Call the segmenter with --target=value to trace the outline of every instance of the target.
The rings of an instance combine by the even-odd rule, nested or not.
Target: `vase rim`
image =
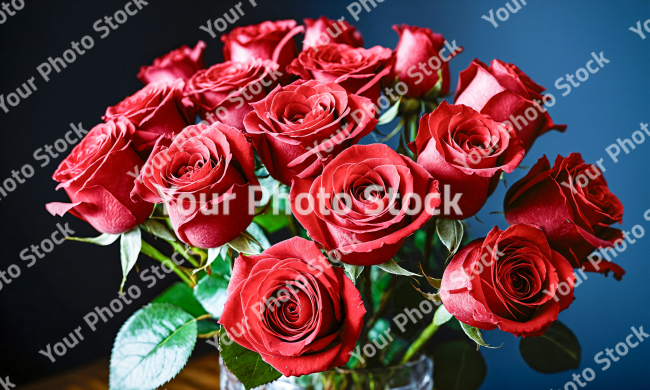
[[[402,364],[398,364],[389,366],[372,368],[356,369],[352,369],[336,367],[335,370],[339,373],[345,374],[346,373],[357,373],[368,372],[393,368],[397,368],[412,367],[422,363],[426,361],[432,361],[429,357],[423,354],[416,360],[412,361]]]

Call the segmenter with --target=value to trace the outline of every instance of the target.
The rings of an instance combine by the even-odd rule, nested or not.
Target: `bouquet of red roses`
[[[486,366],[470,342],[431,338],[446,323],[450,339],[455,331],[488,348],[479,330],[499,329],[521,337],[522,357],[537,371],[552,372],[578,366],[580,353],[575,336],[555,319],[572,304],[577,272],[612,272],[618,280],[625,273],[619,266],[590,256],[595,249],[610,247],[624,235],[609,225],[622,221],[623,206],[610,191],[599,167],[584,162],[578,153],[557,157],[552,167],[544,155],[522,180],[509,187],[503,208],[509,227],[469,241],[462,220],[475,216],[506,174],[517,168],[537,137],[552,129],[563,131],[567,126],[555,125],[544,106],[554,99],[515,65],[494,59],[489,66],[476,59],[461,73],[452,105],[444,100],[450,85],[449,61],[463,50],[425,27],[393,26],[400,38],[396,49],[364,48],[361,36],[352,25],[323,18],[304,20],[304,27],[291,20],[237,28],[222,37],[225,62],[206,68],[203,58],[204,44],[176,49],[142,68],[138,76],[147,86],[106,111],[104,122],[93,128],[57,169],[53,177],[70,197],[70,203],[49,203],[46,208],[54,215],[74,214],[102,233],[99,237],[73,239],[106,246],[120,239],[122,275],[121,292],[141,253],[162,263],[163,272],[176,274],[181,280],[126,321],[116,338],[111,360],[110,389],[154,389],[170,380],[184,367],[199,337],[217,345],[227,369],[248,389],[285,377],[320,373],[326,388],[392,388],[382,382],[348,382],[335,376],[353,370],[409,364],[424,354],[436,360],[435,387],[444,390],[451,374],[475,388],[482,382]],[[398,126],[385,136],[375,127],[395,121]],[[294,39],[298,33],[306,34],[300,53]],[[380,142],[398,137],[397,151]],[[572,353],[557,359],[557,345]],[[471,355],[463,371],[459,353]],[[359,143],[365,136],[373,136],[377,143]],[[167,243],[175,252],[167,257]]]

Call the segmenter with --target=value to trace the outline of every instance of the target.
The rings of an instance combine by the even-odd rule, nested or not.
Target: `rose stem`
[[[436,219],[435,217],[430,220],[428,227],[427,226],[424,244],[424,248],[423,261],[421,265],[423,270],[428,276],[430,256],[431,256],[432,242],[435,234],[436,228]]]
[[[196,268],[199,268],[200,266],[188,251],[189,247],[187,250],[181,243],[177,242],[167,241],[171,244],[175,251],[179,253],[187,260]]]
[[[409,347],[400,363],[401,364],[406,364],[426,343],[436,332],[439,329],[440,325],[436,325],[433,320],[432,322]]]
[[[170,268],[186,283],[192,288],[196,285],[189,276],[184,273],[182,269],[178,268],[174,262],[169,258],[165,256],[156,249],[146,242],[142,240],[141,252],[147,256],[162,263],[166,266]]]
[[[300,234],[296,218],[294,217],[293,213],[289,215],[287,215],[288,221],[288,226],[293,236],[300,237]]]

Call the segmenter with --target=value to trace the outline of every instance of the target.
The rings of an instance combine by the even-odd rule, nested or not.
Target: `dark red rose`
[[[228,290],[224,311],[219,321],[223,326],[231,340],[248,349],[260,353],[262,359],[286,376],[299,376],[320,372],[346,364],[361,333],[365,311],[360,294],[351,281],[345,276],[342,268],[332,267],[313,242],[297,237],[273,245],[260,255],[247,257],[242,255],[236,259]]]
[[[295,216],[314,240],[329,250],[332,255],[345,263],[356,265],[374,265],[386,262],[393,258],[407,237],[424,225],[437,211],[440,201],[437,182],[419,165],[409,158],[397,153],[384,144],[356,145],[344,151],[325,167],[321,176],[307,179],[295,178],[290,192],[291,208]]]
[[[542,157],[531,169],[525,177],[510,187],[505,197],[504,206],[506,220],[511,224],[522,222],[539,226],[546,235],[552,248],[569,260],[574,268],[583,267],[586,271],[606,273],[612,270],[615,278],[619,279],[626,273],[620,266],[603,260],[595,264],[586,259],[596,248],[613,247],[616,241],[624,239],[622,231],[608,226],[617,222],[622,223],[624,207],[616,196],[609,191],[607,183],[600,169],[594,165],[585,164],[579,153],[572,153],[566,158],[558,156],[552,169],[546,156]]]
[[[466,70],[460,72],[459,82],[455,97],[455,104],[464,104],[483,114],[489,115],[494,120],[500,122],[506,122],[515,128],[525,150],[529,150],[536,138],[550,130],[564,131],[567,125],[555,125],[550,116],[542,106],[546,102],[541,94],[545,89],[534,82],[514,64],[510,64],[494,59],[489,67],[476,58]]]
[[[303,20],[306,27],[305,36],[303,43],[303,52],[310,47],[314,47],[318,48],[332,43],[341,43],[349,45],[353,47],[363,47],[363,38],[356,28],[345,21],[338,21],[332,20],[324,16],[322,16],[317,19],[307,18]]]
[[[253,147],[239,130],[218,122],[210,126],[203,124],[187,127],[174,140],[169,136],[160,138],[136,181],[136,186],[132,193],[134,199],[141,198],[150,203],[165,203],[176,234],[184,243],[201,248],[214,248],[219,247],[234,239],[249,226],[254,214],[249,212],[249,202],[255,201],[249,195],[250,185],[260,186],[254,172],[254,158]]]
[[[209,123],[218,121],[233,127],[243,130],[243,120],[246,114],[253,110],[249,103],[256,102],[265,97],[270,90],[278,83],[279,74],[277,71],[278,65],[268,60],[251,59],[243,63],[230,61],[212,66],[208,69],[197,72],[188,82],[185,91],[185,96],[190,98],[199,112],[200,116]]]
[[[144,222],[151,214],[154,206],[149,203],[131,200],[129,195],[134,186],[136,172],[143,166],[144,162],[130,146],[130,135],[136,130],[128,120],[120,119],[95,126],[72,151],[60,165],[54,174],[53,179],[60,183],[56,189],[64,188],[72,203],[50,203],[45,206],[51,214],[63,216],[67,212],[89,223],[98,231],[104,233],[117,234],[125,232]]]
[[[236,27],[230,33],[222,35],[221,39],[224,44],[223,53],[225,61],[245,62],[252,58],[256,58],[266,60],[271,60],[280,66],[280,70],[286,77],[285,68],[298,54],[298,49],[294,40],[294,36],[304,30],[304,26],[298,26],[295,20],[283,20],[281,21],[266,21],[259,24],[242,27]]]
[[[145,84],[162,81],[172,84],[176,79],[180,78],[186,81],[199,70],[204,69],[205,65],[203,56],[206,45],[204,41],[199,41],[196,46],[192,49],[185,45],[182,46],[161,57],[155,59],[153,65],[141,67],[137,77]]]
[[[445,195],[445,200],[450,199],[449,205],[443,199],[444,213],[456,219],[465,219],[477,213],[498,184],[501,172],[511,173],[523,159],[524,151],[512,128],[505,124],[498,123],[466,106],[460,105],[449,105],[444,101],[435,111],[422,117],[420,121],[417,137],[409,146],[417,157],[417,162],[425,167],[433,177],[439,181],[441,187],[449,185],[449,195]],[[452,200],[461,194],[455,208]]]
[[[377,123],[374,109],[368,99],[348,93],[339,84],[299,80],[285,87],[279,86],[264,99],[252,105],[255,109],[247,115],[244,121],[246,132],[251,138],[260,158],[272,176],[283,184],[290,185],[293,177],[299,175],[303,177],[317,175],[332,158],[346,148],[359,142],[362,137],[370,133]]]
[[[517,336],[535,337],[543,334],[557,318],[559,313],[569,307],[573,300],[575,277],[569,262],[557,252],[551,249],[542,231],[535,226],[524,224],[516,224],[502,231],[495,227],[486,238],[474,240],[455,255],[445,270],[439,292],[446,309],[460,321],[471,326],[486,330],[499,329]]]
[[[133,139],[133,146],[140,154],[146,158],[147,154],[153,147],[158,138],[163,134],[172,133],[177,134],[187,126],[194,123],[192,110],[183,103],[183,90],[186,82],[177,79],[172,85],[162,82],[151,83],[133,95],[127,98],[115,106],[109,107],[103,117],[106,122],[124,116],[135,125],[135,132]]]
[[[334,43],[325,46],[309,48],[305,51],[301,52],[297,58],[287,67],[287,71],[307,80],[313,79],[325,83],[338,83],[350,93],[367,97],[374,103],[379,99],[381,92],[381,80],[391,72],[392,50],[378,46],[369,49],[355,48],[345,44],[338,44]]]
[[[393,25],[393,29],[399,34],[399,41],[395,51],[395,58],[394,73],[399,82],[403,82],[409,87],[406,96],[413,98],[422,98],[428,95],[439,80],[438,71],[441,71],[442,81],[440,95],[444,95],[449,91],[450,79],[448,60],[461,52],[463,48],[454,48],[454,53],[449,52],[448,46],[444,44],[445,40],[441,34],[433,33],[430,29],[402,24],[401,26]]]

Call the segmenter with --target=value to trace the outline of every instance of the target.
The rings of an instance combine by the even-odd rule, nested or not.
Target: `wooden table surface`
[[[20,386],[20,390],[108,390],[109,364],[109,359],[103,359],[63,374],[26,386]],[[162,390],[219,390],[219,360],[218,355],[208,355],[191,360],[178,376],[160,388]]]

